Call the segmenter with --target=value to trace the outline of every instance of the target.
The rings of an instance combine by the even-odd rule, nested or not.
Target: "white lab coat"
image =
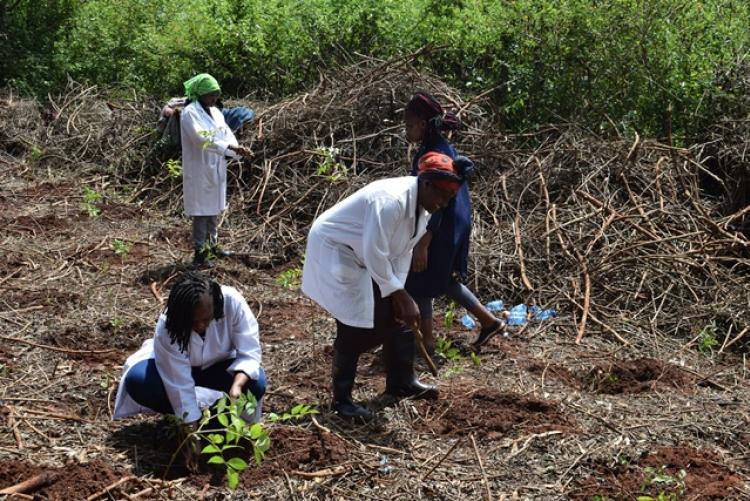
[[[215,107],[210,108],[210,116],[197,101],[193,101],[181,111],[180,124],[182,151],[183,185],[183,197],[185,213],[189,216],[214,216],[220,214],[226,207],[227,162],[225,157],[240,158],[237,154],[227,146],[238,146],[236,138],[226,123],[222,112]]]
[[[418,178],[413,176],[376,180],[326,211],[315,220],[309,233],[303,270],[302,291],[330,313],[335,318],[346,325],[371,329],[374,325],[374,298],[372,288],[372,279],[379,287],[383,298],[403,288],[411,263],[412,249],[426,231],[429,213],[418,205]]]
[[[157,323],[154,337],[144,342],[141,348],[127,359],[123,368],[122,382],[131,368],[140,361],[154,358],[168,397],[176,416],[183,417],[186,422],[193,422],[201,417],[201,408],[208,407],[221,397],[223,393],[208,388],[196,387],[191,374],[191,368],[199,366],[204,369],[221,361],[232,358],[237,358],[227,369],[230,373],[241,371],[256,381],[259,376],[261,353],[257,321],[242,295],[233,287],[221,286],[224,297],[224,318],[210,322],[203,339],[199,334],[192,332],[187,354],[182,353],[177,345],[171,343],[166,327],[166,316],[161,314]],[[123,418],[142,412],[154,412],[134,401],[127,392],[124,385],[120,383],[115,402],[114,419]]]

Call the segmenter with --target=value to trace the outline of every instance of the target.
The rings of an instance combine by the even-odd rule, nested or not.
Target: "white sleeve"
[[[194,145],[198,146],[209,153],[225,156],[237,157],[235,152],[227,148],[232,142],[225,137],[217,139],[218,132],[210,131],[204,128],[200,123],[195,111],[187,106],[182,112],[180,117],[181,137],[182,141],[188,141]],[[230,131],[227,131],[233,139],[234,135]],[[222,126],[227,127],[225,123]],[[236,138],[234,142],[236,145]]]
[[[228,318],[230,336],[237,355],[235,361],[226,369],[231,373],[241,371],[251,379],[256,381],[259,377],[261,358],[261,348],[259,340],[259,330],[257,320],[239,291],[225,293],[225,300],[232,298],[231,318]]]
[[[393,234],[403,218],[403,210],[397,200],[381,197],[367,203],[363,223],[363,259],[368,272],[379,287],[382,297],[387,297],[397,290],[404,288],[404,282],[398,278],[394,271],[391,259],[395,257],[390,255],[390,243]]]
[[[166,393],[176,416],[188,423],[196,422],[202,415],[196,398],[195,383],[192,377],[190,360],[188,352],[180,352],[178,345],[171,343],[166,327],[166,317],[162,314],[157,324],[154,342],[154,353],[155,363],[163,382]]]

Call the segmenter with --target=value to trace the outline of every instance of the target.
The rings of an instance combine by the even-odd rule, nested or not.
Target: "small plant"
[[[98,217],[101,211],[95,204],[99,203],[102,199],[102,196],[94,190],[87,186],[84,186],[84,192],[82,197],[82,201],[80,207],[83,212],[87,213],[90,218],[94,218]]]
[[[125,240],[115,239],[112,244],[112,248],[115,254],[121,257],[125,257],[131,249],[133,244]]]
[[[455,347],[451,341],[444,337],[438,337],[436,341],[435,352],[437,355],[446,361],[451,363],[451,366],[443,373],[447,378],[460,373],[463,371],[463,367],[459,363],[462,358],[459,349]]]
[[[112,328],[117,329],[121,328],[124,324],[124,322],[120,317],[116,317],[112,319],[111,319],[109,323]]]
[[[294,290],[298,289],[301,285],[302,269],[298,267],[294,267],[284,271],[277,277],[276,284],[286,289]]]
[[[166,163],[167,172],[171,178],[180,178],[182,175],[182,166],[180,160],[169,159]]]
[[[444,324],[446,329],[450,329],[452,327],[455,316],[456,305],[455,301],[451,300],[446,311],[444,319]]]
[[[41,148],[35,145],[33,145],[30,152],[30,159],[33,163],[37,163],[41,160],[45,153],[45,151]]]
[[[668,473],[665,466],[659,468],[647,467],[643,469],[644,477],[644,483],[643,490],[652,485],[663,485],[670,486],[670,491],[661,490],[656,497],[648,495],[638,496],[636,501],[677,501],[684,494],[686,486],[685,481],[687,474],[684,469],[680,469],[675,478]]]
[[[308,415],[319,414],[319,411],[311,406],[304,404],[299,404],[292,407],[289,412],[286,412],[281,415],[274,413],[270,413],[268,417],[271,422],[298,420]]]
[[[713,351],[713,348],[719,344],[718,337],[719,327],[714,319],[699,332],[698,350],[702,353],[709,353]]]
[[[612,501],[612,499],[610,497],[601,495],[596,495],[592,497],[591,501]]]
[[[481,360],[477,353],[472,351],[471,353],[470,351],[470,356],[472,361],[476,367],[480,367],[481,365]]]
[[[258,466],[262,463],[266,452],[270,447],[271,443],[268,433],[261,423],[248,423],[242,418],[243,414],[252,416],[257,406],[257,401],[250,391],[233,400],[227,394],[222,398],[210,409],[205,410],[197,428],[185,437],[173,455],[170,462],[170,466],[181,449],[191,440],[197,440],[207,443],[199,452],[209,456],[207,464],[223,465],[226,471],[227,481],[229,489],[234,489],[238,486],[240,473],[248,468],[248,463],[240,457],[227,457],[230,450],[242,448],[241,442],[248,443],[252,446],[254,459]],[[214,429],[207,429],[208,425],[216,420],[222,428]]]
[[[325,175],[330,182],[335,182],[342,178],[346,177],[348,171],[346,166],[337,160],[340,150],[339,148],[331,147],[320,147],[315,150],[315,154],[322,156],[323,158],[316,171],[316,175]]]

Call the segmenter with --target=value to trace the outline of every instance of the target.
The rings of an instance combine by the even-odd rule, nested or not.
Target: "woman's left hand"
[[[243,391],[244,386],[251,380],[245,373],[239,371],[235,373],[232,385],[229,391],[229,396],[231,399],[235,399],[239,398]]]

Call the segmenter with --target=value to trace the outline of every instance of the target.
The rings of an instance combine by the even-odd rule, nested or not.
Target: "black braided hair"
[[[212,296],[215,320],[223,319],[224,307],[224,298],[219,284],[202,273],[191,271],[181,276],[170,292],[165,310],[166,318],[166,327],[172,343],[177,343],[181,352],[186,352],[188,347],[192,329],[194,311],[204,294],[208,293]]]

